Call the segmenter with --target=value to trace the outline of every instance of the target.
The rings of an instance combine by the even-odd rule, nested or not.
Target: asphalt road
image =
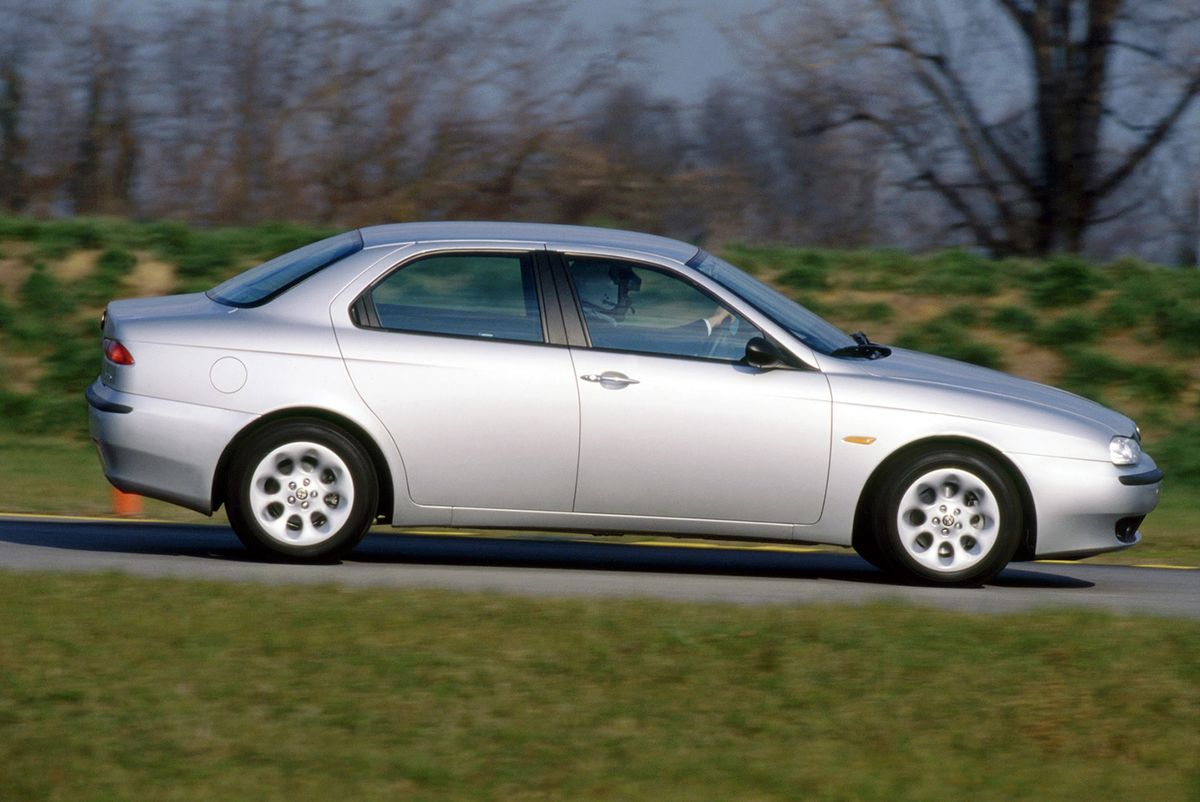
[[[370,535],[345,562],[322,565],[293,565],[250,558],[230,530],[222,526],[4,518],[0,519],[0,569],[20,571],[120,572],[142,576],[273,583],[316,583],[364,587],[438,588],[548,596],[603,597],[640,597],[749,604],[856,603],[896,600],[952,610],[997,613],[1049,607],[1070,607],[1200,618],[1200,571],[1085,564],[1020,563],[1005,570],[991,584],[980,588],[935,588],[898,585],[854,555],[732,546],[692,548],[609,539],[550,538],[535,535],[500,538],[405,534]]]

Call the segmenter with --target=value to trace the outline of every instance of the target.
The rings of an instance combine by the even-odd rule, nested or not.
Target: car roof
[[[685,262],[698,252],[697,246],[665,237],[621,230],[595,227],[532,223],[451,221],[447,222],[427,222],[378,225],[359,229],[366,248],[414,242],[439,242],[488,240],[505,241],[530,241],[545,243],[548,247],[567,250],[593,246],[642,252]]]

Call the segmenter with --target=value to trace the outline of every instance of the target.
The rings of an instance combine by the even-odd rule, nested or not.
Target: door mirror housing
[[[756,336],[747,341],[744,360],[751,366],[762,369],[781,367],[786,364],[784,355],[778,347],[766,339],[760,336]]]

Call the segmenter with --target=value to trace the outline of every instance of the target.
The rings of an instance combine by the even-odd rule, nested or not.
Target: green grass
[[[11,435],[0,436],[0,463],[18,480],[0,482],[0,512],[100,516],[112,514],[112,489],[103,475],[97,453],[92,445],[59,438],[41,437],[20,437]],[[172,521],[201,522],[209,519],[196,513],[167,503],[146,499],[143,504],[145,517]],[[220,522],[226,521],[222,513],[214,519]]]
[[[0,787],[10,799],[348,799],[962,800],[1094,798],[1140,800],[1193,798],[1200,789],[1200,622],[1062,612],[984,617],[887,606],[762,608],[628,601],[539,600],[433,592],[213,584],[120,577],[3,574],[0,584]]]
[[[1200,567],[1200,484],[1185,478],[1168,476],[1159,505],[1146,520],[1141,528],[1144,537],[1142,543],[1124,552],[1092,558],[1086,562],[1105,562],[1129,564],[1162,564],[1195,567]]]
[[[1046,308],[1080,305],[1094,297],[1102,283],[1101,277],[1093,267],[1079,258],[1070,256],[1059,256],[1050,259],[1026,275],[1027,294],[1030,301],[1036,306]]]

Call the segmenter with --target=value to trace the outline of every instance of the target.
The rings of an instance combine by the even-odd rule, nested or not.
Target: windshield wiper
[[[832,357],[861,357],[873,360],[889,356],[892,352],[890,348],[876,343],[872,343],[864,332],[858,331],[851,335],[856,345],[840,347],[831,352]]]

